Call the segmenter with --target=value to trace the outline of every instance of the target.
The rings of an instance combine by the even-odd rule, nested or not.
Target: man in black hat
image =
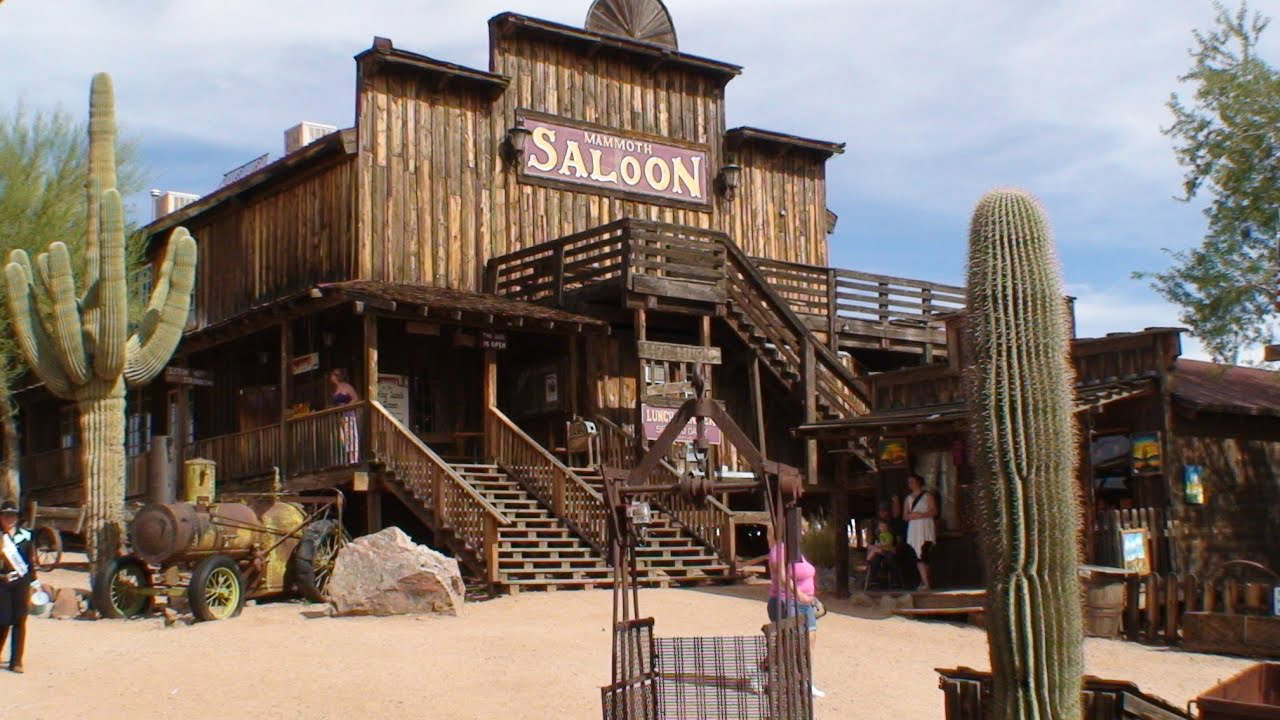
[[[12,629],[12,641],[9,666],[9,670],[16,673],[23,673],[22,661],[25,642],[25,627],[29,609],[31,585],[35,578],[35,566],[32,556],[32,536],[29,530],[18,527],[18,506],[13,500],[4,500],[0,505],[0,650]]]

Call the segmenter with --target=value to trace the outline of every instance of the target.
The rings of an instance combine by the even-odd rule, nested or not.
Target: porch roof
[[[345,303],[359,303],[361,307],[423,321],[499,330],[606,335],[612,330],[605,321],[544,306],[480,293],[444,288],[363,280],[353,280],[321,284],[248,309],[230,318],[187,334],[178,349],[178,355],[200,351],[229,340],[256,332],[283,321]]]
[[[602,320],[532,303],[514,300],[495,295],[437,287],[364,280],[354,280],[318,285],[322,293],[346,296],[353,300],[371,302],[376,306],[391,310],[407,309],[420,315],[428,314],[433,310],[455,311],[476,316],[491,316],[496,320],[508,321],[533,320],[547,330],[559,327],[577,332],[605,335],[610,333],[610,325]]]
[[[938,405],[875,411],[855,418],[820,421],[803,425],[796,429],[796,435],[877,435],[884,431],[921,426],[925,426],[944,431],[948,425],[967,422],[967,412],[963,401]],[[1143,378],[1085,386],[1076,388],[1075,411],[1080,412],[1152,392],[1155,388],[1155,379]]]
[[[1194,411],[1263,416],[1280,416],[1280,373],[1266,370],[1185,359],[1180,358],[1175,362],[1171,377],[1171,390],[1175,404]]]

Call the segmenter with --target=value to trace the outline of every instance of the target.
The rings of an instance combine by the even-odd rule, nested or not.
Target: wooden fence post
[[[1154,572],[1147,576],[1145,598],[1146,608],[1146,637],[1148,641],[1156,641],[1159,635],[1160,583],[1160,577]]]
[[[1180,587],[1179,578],[1174,574],[1168,574],[1165,579],[1165,641],[1172,646],[1178,642],[1178,630],[1181,618],[1179,606],[1179,593]]]
[[[1125,634],[1128,639],[1136,641],[1139,637],[1139,598],[1140,582],[1138,576],[1130,575],[1125,577],[1125,600],[1126,604],[1124,620]]]
[[[485,512],[484,521],[484,545],[483,549],[488,582],[492,585],[497,583],[499,579],[499,541],[497,521],[491,514]]]
[[[838,352],[837,319],[837,277],[835,269],[827,269],[827,308],[829,337],[828,342],[829,348],[834,352]]]

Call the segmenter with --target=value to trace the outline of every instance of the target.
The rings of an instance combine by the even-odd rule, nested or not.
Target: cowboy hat
[[[6,514],[10,513],[14,514],[18,514],[19,510],[16,502],[10,499],[7,499],[0,502],[0,514]]]

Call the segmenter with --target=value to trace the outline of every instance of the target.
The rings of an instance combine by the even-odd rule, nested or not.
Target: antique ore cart
[[[222,620],[238,615],[247,599],[295,593],[313,602],[326,602],[325,591],[336,555],[346,538],[342,523],[342,493],[307,497],[276,492],[230,496],[213,503],[212,483],[193,485],[188,481],[187,502],[149,504],[136,514],[128,527],[132,551],[102,569],[93,582],[95,606],[104,617],[129,618],[147,614],[157,596],[186,597],[197,620]]]

